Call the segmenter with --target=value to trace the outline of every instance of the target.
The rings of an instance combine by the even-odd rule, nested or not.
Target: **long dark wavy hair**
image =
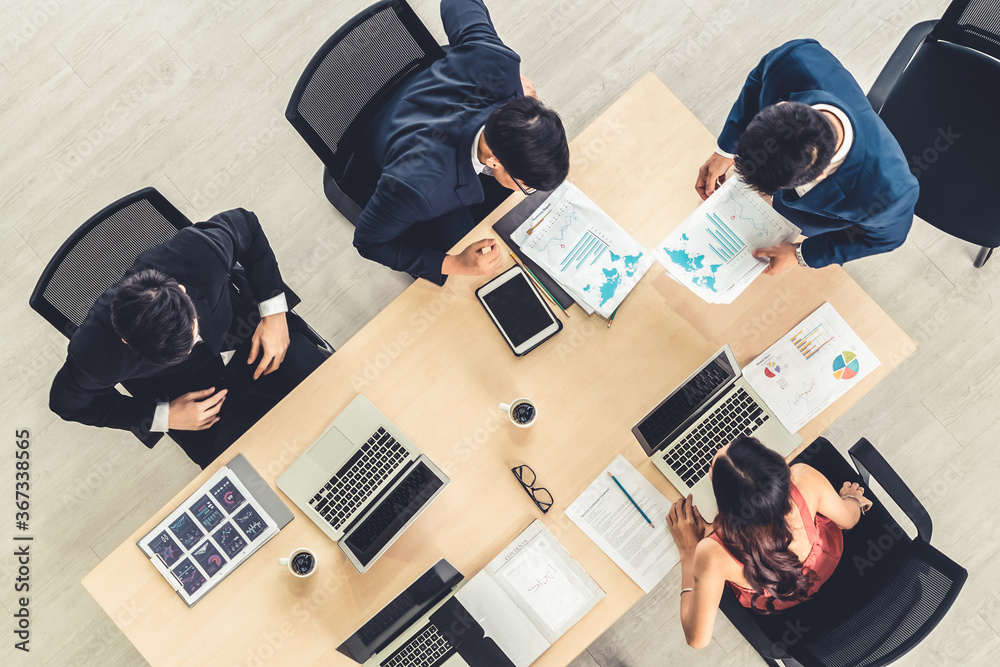
[[[780,454],[767,448],[755,438],[739,435],[716,460],[712,472],[712,480],[719,511],[715,524],[715,530],[726,548],[743,566],[744,575],[754,592],[751,606],[759,611],[774,612],[774,599],[800,602],[810,598],[809,590],[818,575],[811,570],[805,569],[797,556],[788,549],[794,537],[785,520],[793,505],[790,490],[790,469]],[[766,590],[772,597],[764,599],[766,606],[760,608],[756,603]]]

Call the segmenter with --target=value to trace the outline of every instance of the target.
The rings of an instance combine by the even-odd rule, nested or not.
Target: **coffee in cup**
[[[278,560],[279,565],[287,566],[292,574],[298,577],[305,577],[309,576],[315,571],[316,561],[315,554],[310,550],[306,548],[300,548],[293,551],[288,558],[282,558]]]
[[[499,409],[506,412],[512,423],[519,427],[524,428],[530,427],[534,422],[537,416],[537,408],[533,402],[526,398],[520,398],[509,404],[500,404]]]

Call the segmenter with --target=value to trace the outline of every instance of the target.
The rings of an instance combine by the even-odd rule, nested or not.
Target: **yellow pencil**
[[[527,266],[519,260],[513,252],[509,252],[510,256],[515,262],[519,266],[529,275],[536,287],[540,288],[550,301],[564,313],[568,318],[570,315],[544,286]]]

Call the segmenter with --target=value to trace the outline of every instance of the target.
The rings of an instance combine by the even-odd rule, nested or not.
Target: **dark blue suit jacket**
[[[739,137],[756,114],[762,109],[782,101],[796,101],[811,105],[825,103],[843,110],[853,126],[854,140],[844,162],[838,169],[800,198],[790,189],[774,194],[774,208],[802,229],[807,238],[802,245],[803,258],[809,266],[818,268],[892,250],[903,243],[911,226],[918,194],[918,185],[897,142],[874,111],[854,78],[830,52],[811,39],[790,41],[768,53],[750,74],[719,138],[719,148],[734,154]]]
[[[409,79],[369,124],[367,146],[380,174],[375,190],[356,223],[354,244],[362,256],[396,269],[441,282],[440,270],[448,249],[473,227],[457,230],[429,229],[421,224],[484,201],[484,190],[472,165],[472,141],[492,111],[499,105],[523,94],[520,78],[520,57],[499,40],[483,0],[442,0],[441,17],[451,46],[445,57]]]
[[[236,347],[241,342],[231,330],[261,302],[285,291],[275,256],[255,214],[242,208],[217,214],[208,220],[180,230],[174,237],[141,253],[125,276],[150,268],[158,269],[184,285],[195,306],[203,345],[196,345],[189,357],[174,367],[150,362],[130,349],[113,330],[109,308],[118,283],[103,292],[69,342],[67,360],[54,379],[50,393],[50,408],[63,419],[95,426],[130,430],[151,448],[162,434],[149,432],[156,402],[171,400],[186,392],[204,389],[205,385],[183,386],[200,367],[212,365],[222,368],[219,352]],[[128,383],[133,396],[124,396],[115,389],[117,383]],[[238,261],[246,270],[242,274],[233,270]],[[251,336],[255,325],[245,327]]]

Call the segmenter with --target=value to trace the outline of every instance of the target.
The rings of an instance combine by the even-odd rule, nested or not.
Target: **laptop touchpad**
[[[330,428],[312,448],[307,452],[307,456],[322,469],[327,471],[331,474],[335,473],[357,448],[354,444],[336,428]]]

